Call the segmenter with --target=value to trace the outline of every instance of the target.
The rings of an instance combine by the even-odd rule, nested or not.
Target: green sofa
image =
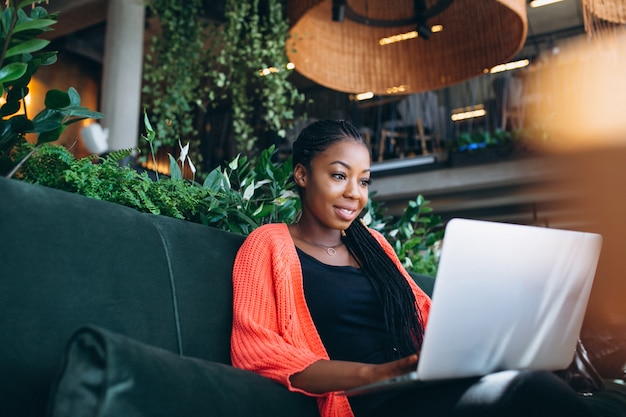
[[[209,227],[161,216],[143,214],[129,208],[15,180],[0,178],[0,231],[2,238],[0,261],[0,416],[5,417],[97,417],[246,416],[318,416],[315,399],[287,391],[284,387],[250,372],[232,368],[229,355],[231,318],[231,269],[236,252],[245,237]],[[608,403],[599,395],[607,416],[626,416],[626,400],[620,386],[608,392]],[[417,283],[428,293],[432,292],[434,279],[416,275]]]
[[[318,416],[314,399],[288,391],[283,387],[255,374],[230,367],[231,287],[231,269],[236,252],[245,237],[204,226],[161,216],[143,214],[129,208],[15,180],[0,178],[0,230],[2,238],[0,266],[0,417],[72,416],[192,416],[205,414],[231,416]]]

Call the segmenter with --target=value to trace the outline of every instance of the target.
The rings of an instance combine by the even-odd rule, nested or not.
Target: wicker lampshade
[[[589,38],[607,36],[612,36],[615,31],[624,31],[624,24],[626,24],[626,0],[581,0],[585,25],[585,29]]]
[[[620,24],[626,24],[626,0],[582,0],[583,10],[588,13],[597,18],[608,22]]]
[[[287,54],[299,73],[323,86],[340,91],[352,93],[371,92],[380,95],[413,93],[437,89],[481,75],[487,70],[512,58],[523,46],[527,32],[526,0],[454,0],[440,12],[425,22],[427,29],[440,24],[443,30],[434,33],[427,39],[421,36],[411,38],[410,32],[416,33],[416,24],[412,23],[389,27],[383,22],[405,20],[416,17],[414,0],[344,0],[351,10],[379,24],[364,24],[348,18],[333,22],[333,0],[287,0],[287,10],[291,26]],[[442,0],[426,0],[424,4],[429,11]],[[388,43],[393,36],[402,34],[410,39]]]

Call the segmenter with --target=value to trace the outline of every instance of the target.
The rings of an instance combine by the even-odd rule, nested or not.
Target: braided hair
[[[405,277],[362,221],[354,221],[342,234],[342,240],[369,280],[382,304],[386,324],[395,357],[399,358],[419,352],[423,338],[424,328],[419,309],[410,286]],[[353,140],[365,143],[360,133],[349,121],[321,120],[309,125],[302,131],[293,145],[293,165],[301,164],[310,171],[312,160],[331,145],[343,140]]]

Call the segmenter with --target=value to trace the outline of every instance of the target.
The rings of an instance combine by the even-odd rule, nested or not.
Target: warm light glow
[[[486,112],[483,105],[477,105],[453,110],[453,114],[451,116],[452,121],[458,121],[485,116]]]
[[[273,73],[277,73],[281,71],[276,67],[269,67],[263,69],[259,71],[259,75],[262,76],[266,76]],[[292,70],[295,69],[295,64],[291,62],[290,62],[284,67],[288,70]]]
[[[494,73],[496,73],[510,70],[522,68],[527,66],[531,63],[528,59],[524,59],[522,60],[516,61],[498,65],[494,66],[489,72],[493,74]]]
[[[170,162],[167,160],[157,160],[156,169],[154,164],[152,160],[149,159],[144,162],[141,162],[141,166],[145,168],[159,173],[165,175],[170,175]]]
[[[404,33],[393,35],[389,37],[381,38],[378,43],[382,46],[387,45],[394,43],[411,39],[417,38],[419,35],[417,31],[412,31]],[[434,33],[440,32],[444,29],[442,25],[433,25],[431,28],[431,32]]]
[[[29,94],[25,98],[26,110],[28,114],[36,114],[43,110],[44,106],[44,100],[47,90],[48,92],[49,87],[37,79],[33,78],[28,85],[29,90]]]
[[[373,92],[363,92],[365,93],[356,94],[355,99],[358,101],[367,100],[373,98],[374,96]]]
[[[626,149],[626,118],[623,113],[626,106],[626,78],[623,74],[626,67],[626,33],[622,31],[603,34],[602,41],[591,42],[585,37],[564,46],[559,54],[551,57],[550,64],[539,67],[536,72],[530,75],[528,82],[541,87],[541,94],[550,100],[540,100],[534,105],[528,107],[528,118],[544,129],[545,135],[536,135],[536,145],[549,152],[586,152],[603,149]]]
[[[416,38],[419,36],[417,31],[412,31],[406,33],[394,35],[389,37],[381,38],[378,43],[382,46],[402,41]]]
[[[391,87],[386,89],[386,93],[389,94],[394,94],[401,93],[406,91],[408,87],[407,85],[399,85],[401,86],[397,86]]]
[[[563,0],[533,0],[529,4],[531,8],[535,8],[544,6],[555,3],[561,2]]]
[[[259,71],[260,76],[266,76],[272,73],[276,73],[279,72],[278,68],[274,67],[268,67],[270,68],[265,68]]]

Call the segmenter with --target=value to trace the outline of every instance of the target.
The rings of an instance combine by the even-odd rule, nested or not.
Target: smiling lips
[[[353,220],[354,217],[356,213],[356,210],[347,208],[339,207],[335,207],[336,211],[344,220],[349,221]]]

